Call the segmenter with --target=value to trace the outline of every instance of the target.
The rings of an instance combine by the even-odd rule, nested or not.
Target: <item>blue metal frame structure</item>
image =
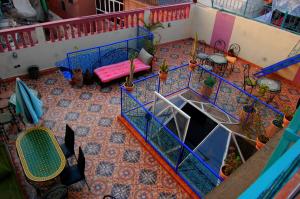
[[[282,69],[286,68],[292,65],[296,64],[300,62],[300,54],[293,56],[274,64],[263,69],[254,74],[254,76],[258,78],[275,72]]]
[[[188,71],[188,64],[175,67],[169,70],[169,76],[167,82],[161,82],[157,73],[144,78],[134,81],[135,87],[134,91],[130,92],[127,91],[120,85],[121,97],[121,114],[144,139],[146,143],[150,144],[153,148],[195,192],[198,196],[202,198],[223,180],[208,164],[184,143],[165,125],[157,118],[151,112],[146,106],[154,102],[153,91],[156,91],[166,97],[177,93],[186,89],[191,91],[197,95],[202,96],[197,90],[203,86],[199,82],[199,75],[204,73],[204,75],[214,77],[217,81],[217,85],[211,98],[207,99],[208,102],[219,109],[239,121],[239,116],[235,113],[229,111],[220,105],[220,101],[224,100],[224,88],[229,87],[237,93],[241,93],[247,97],[250,103],[256,106],[264,107],[267,113],[272,112],[272,116],[283,114],[273,107],[269,105],[225,79],[199,66],[195,72]],[[161,146],[153,137],[154,132],[159,134],[163,137],[167,137],[168,141]],[[171,155],[167,153],[170,142],[181,147]],[[184,158],[188,159],[188,165],[181,162]],[[228,96],[233,94],[229,92]]]

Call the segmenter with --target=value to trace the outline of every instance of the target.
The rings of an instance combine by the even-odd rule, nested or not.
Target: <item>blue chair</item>
[[[61,182],[64,185],[69,186],[78,182],[84,180],[89,190],[90,190],[90,188],[86,180],[85,173],[85,159],[84,154],[80,146],[79,149],[79,153],[78,158],[77,165],[73,165],[64,169],[60,176]]]
[[[68,124],[66,124],[65,138],[64,141],[65,141],[63,145],[62,143],[60,146],[66,158],[67,159],[72,156],[75,155],[74,146],[75,138],[75,134],[74,132]]]

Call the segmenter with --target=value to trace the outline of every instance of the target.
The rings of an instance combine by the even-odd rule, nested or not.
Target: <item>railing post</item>
[[[123,116],[123,93],[122,86],[120,86],[120,92],[121,96],[120,100],[121,108],[121,116]]]
[[[213,105],[214,104],[215,105],[218,95],[220,88],[220,86],[222,82],[222,81],[220,78],[217,90],[214,101]]]
[[[158,75],[158,85],[157,92],[160,93],[160,79]]]
[[[178,171],[179,163],[180,165],[183,155],[184,149],[183,145],[181,145],[180,152],[179,153],[181,154],[179,154],[175,169],[176,174]]]
[[[43,27],[37,27],[35,28],[36,38],[39,44],[41,43],[45,43],[46,41],[46,39],[44,29]]]
[[[144,12],[144,22],[147,24],[151,23],[150,22],[150,16],[151,14],[150,9],[146,9]]]
[[[245,17],[246,17],[246,13],[248,5],[249,0],[246,1],[245,9],[243,15]]]
[[[145,133],[145,137],[146,143],[148,140],[148,135],[149,127],[149,123],[152,118],[151,114],[147,112],[145,116],[146,122]]]
[[[190,71],[189,76],[188,85],[188,89],[190,87],[190,83],[192,72],[193,71]],[[199,67],[199,66],[198,65],[198,67]]]

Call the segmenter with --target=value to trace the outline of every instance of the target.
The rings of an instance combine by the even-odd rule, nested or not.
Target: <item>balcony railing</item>
[[[245,1],[239,0],[198,0],[199,3],[220,10],[231,13],[236,15],[241,16],[273,26],[298,34],[300,34],[300,17],[294,16],[287,12],[283,13],[277,10],[272,10],[272,6],[270,4],[266,4],[262,1],[255,2],[250,0],[243,0]]]
[[[143,24],[140,19],[149,20],[144,18],[146,12],[150,12],[151,19],[155,21],[159,20],[165,22],[185,19],[189,17],[190,3],[176,5],[159,7],[153,7],[149,9],[141,9],[101,15],[94,15],[83,17],[67,19],[33,25],[1,30],[0,31],[0,53],[16,50],[18,49],[31,47],[43,42],[51,42],[51,43],[92,35],[101,34],[107,32],[136,27]]]

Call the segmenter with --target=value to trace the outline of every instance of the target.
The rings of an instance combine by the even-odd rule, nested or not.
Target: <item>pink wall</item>
[[[215,22],[211,39],[210,44],[212,46],[214,46],[215,41],[219,40],[220,39],[224,40],[226,44],[226,51],[228,48],[229,44],[234,25],[235,20],[235,16],[224,13],[218,11],[216,15]]]

